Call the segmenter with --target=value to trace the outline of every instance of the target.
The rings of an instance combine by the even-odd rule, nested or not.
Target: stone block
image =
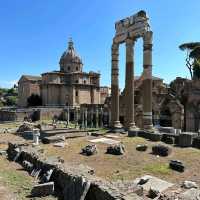
[[[121,155],[125,153],[125,149],[123,144],[116,144],[118,145],[114,145],[108,146],[107,151],[106,153],[109,154],[117,155]]]
[[[137,137],[139,132],[138,130],[129,130],[128,133],[128,137]]]
[[[174,135],[168,134],[163,134],[161,140],[163,142],[167,144],[174,144],[175,142],[175,140]]]
[[[159,127],[158,130],[163,133],[170,133],[175,134],[176,132],[176,130],[172,127]]]
[[[147,179],[149,180],[145,182],[147,183],[142,184],[142,186],[145,191],[150,191],[148,190],[153,189],[161,193],[162,192],[173,186],[174,184],[158,178],[153,176],[146,175],[140,179]]]
[[[185,167],[181,161],[177,160],[171,160],[169,164],[169,167],[172,169],[180,172],[184,172],[185,168]]]
[[[195,137],[197,138],[193,138],[193,141],[192,146],[196,148],[200,149],[200,137]]]
[[[21,133],[23,138],[29,140],[33,140],[33,131],[25,131]]]
[[[157,133],[148,133],[147,136],[149,140],[154,141],[161,141],[162,135],[163,134]]]
[[[89,156],[93,155],[97,153],[97,149],[96,145],[87,145],[86,147],[82,148],[82,152],[80,152],[84,155]]]
[[[183,133],[179,135],[179,146],[182,147],[191,147],[193,142],[193,139],[199,135],[197,133],[189,132],[183,132]]]
[[[137,151],[146,151],[148,147],[148,146],[144,144],[142,145],[137,145],[136,148]]]
[[[140,137],[148,139],[148,132],[140,130],[139,132],[138,130],[138,137]]]
[[[185,181],[182,183],[182,187],[185,189],[198,188],[198,184],[197,186],[196,182],[190,181]]]
[[[156,145],[152,147],[152,153],[155,155],[163,156],[167,156],[171,153],[171,149],[169,147],[162,145]]]
[[[47,182],[49,183],[39,184],[34,186],[31,192],[31,195],[34,197],[41,197],[51,195],[54,193],[54,182]]]

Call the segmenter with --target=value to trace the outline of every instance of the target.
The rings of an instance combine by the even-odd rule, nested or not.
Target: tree
[[[200,42],[193,42],[189,43],[185,43],[179,46],[180,49],[182,50],[186,50],[187,52],[186,61],[186,65],[189,70],[191,77],[191,79],[196,79],[194,78],[200,79]]]
[[[33,95],[29,96],[27,100],[28,106],[33,107],[37,106],[41,106],[42,105],[42,101],[41,97],[37,94],[31,94]]]
[[[6,105],[9,106],[13,106],[17,105],[17,97],[15,96],[10,96],[6,97]]]

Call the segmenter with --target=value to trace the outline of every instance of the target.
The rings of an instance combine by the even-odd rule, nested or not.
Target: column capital
[[[135,45],[134,44],[136,40],[137,39],[128,38],[125,40],[126,46],[129,45],[127,46],[131,45]]]

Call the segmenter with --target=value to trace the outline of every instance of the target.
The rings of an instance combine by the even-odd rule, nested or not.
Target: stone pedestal
[[[33,129],[33,139],[34,145],[39,145],[39,144],[40,130],[38,129]]]

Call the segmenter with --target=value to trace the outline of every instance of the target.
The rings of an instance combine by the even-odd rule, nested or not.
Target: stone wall
[[[43,157],[38,155],[33,149],[29,149],[26,147],[20,146],[15,144],[9,143],[8,151],[8,157],[11,161],[16,157],[17,153],[16,148],[20,149],[20,155],[17,160],[21,165],[25,160],[33,164],[34,169],[41,169],[40,176],[45,173],[50,169],[53,169],[53,172],[49,181],[53,181],[55,186],[56,190],[64,200],[78,200],[82,199],[89,200],[126,200],[123,194],[112,184],[88,174],[79,172],[79,173],[75,170],[70,170],[73,169],[69,167],[64,169],[61,165],[59,167],[58,163],[54,163],[49,161]],[[83,186],[82,182],[91,184],[87,192],[85,198],[82,198],[83,194]],[[135,195],[135,199],[139,199],[137,195]]]
[[[52,107],[48,108],[49,107],[36,107],[34,108],[20,109],[12,110],[6,109],[8,110],[0,110],[0,121],[23,121],[25,117],[31,117],[34,113],[35,112],[39,112],[39,119],[42,120],[47,120],[52,119],[55,115],[59,117],[61,116],[63,112],[63,108],[55,107],[56,108]]]

